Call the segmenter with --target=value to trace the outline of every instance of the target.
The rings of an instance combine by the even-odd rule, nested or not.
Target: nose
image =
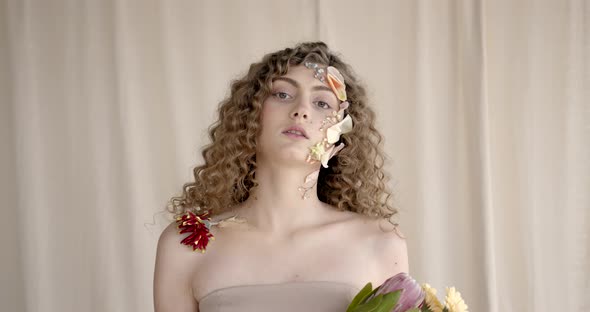
[[[290,113],[290,117],[293,119],[301,118],[304,120],[308,120],[309,118],[309,112],[307,111],[308,107],[305,105],[304,101],[301,100],[297,105],[295,105]]]
[[[296,118],[300,116],[302,116],[303,119],[306,120],[308,119],[308,117],[306,113],[301,113],[296,110],[295,111],[291,113],[291,117],[295,119]]]

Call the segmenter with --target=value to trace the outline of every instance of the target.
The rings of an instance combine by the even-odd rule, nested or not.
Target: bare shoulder
[[[378,223],[379,232],[376,236],[374,247],[375,256],[378,261],[379,273],[383,281],[388,278],[400,272],[409,272],[409,266],[407,244],[406,238],[399,228],[399,226],[393,226],[386,220],[379,220]]]
[[[369,252],[369,256],[373,265],[373,277],[370,281],[375,285],[380,285],[388,278],[400,272],[408,272],[409,270],[407,245],[405,237],[398,226],[394,226],[385,219],[366,216],[362,216],[358,218],[363,222],[362,230],[369,241],[371,248]]]
[[[187,245],[182,245],[181,242],[184,235],[179,233],[180,231],[176,222],[171,222],[164,230],[161,234],[158,241],[158,251],[162,251],[162,256],[164,256],[164,251],[169,260],[174,261],[183,261],[192,255],[191,250]]]
[[[155,263],[154,278],[154,299],[155,311],[195,311],[197,308],[197,303],[194,298],[191,283],[194,269],[197,265],[194,263],[200,261],[201,257],[195,256],[195,252],[191,249],[184,245],[180,244],[182,237],[174,221],[165,228],[160,236],[158,243]]]
[[[354,232],[354,235],[365,242],[369,243],[372,247],[370,252],[370,256],[380,259],[387,259],[398,258],[403,259],[407,258],[407,249],[405,236],[401,231],[398,226],[394,226],[385,219],[367,216],[362,214],[354,213],[350,213],[353,215],[349,222],[347,228],[349,232]],[[397,262],[402,264],[406,261],[399,261]]]

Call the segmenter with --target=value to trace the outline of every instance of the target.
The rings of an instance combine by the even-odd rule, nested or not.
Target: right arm
[[[173,221],[162,233],[158,241],[154,275],[154,283],[153,287],[155,312],[199,312],[198,305],[194,297],[191,284],[192,280],[192,274],[194,267],[194,252],[188,247],[180,243],[182,238],[178,233],[178,229]]]

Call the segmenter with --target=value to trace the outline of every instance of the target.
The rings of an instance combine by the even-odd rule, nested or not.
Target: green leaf
[[[380,294],[372,299],[368,302],[359,306],[355,309],[354,308],[353,312],[377,312],[379,307],[383,300],[383,294]]]
[[[361,304],[364,304],[367,299],[368,298],[372,296],[378,291],[381,286],[378,287],[374,289],[361,300]]]
[[[353,299],[346,311],[347,312],[354,312],[352,311],[372,293],[372,285],[369,281],[363,288]]]
[[[397,291],[385,294],[384,293],[383,299],[377,311],[378,312],[390,312],[394,309],[398,302],[401,295],[401,290],[397,290]]]
[[[394,308],[397,303],[401,295],[402,290],[396,290],[396,291],[389,293],[385,294],[384,297],[384,301],[383,299],[384,304],[391,304],[392,309]]]

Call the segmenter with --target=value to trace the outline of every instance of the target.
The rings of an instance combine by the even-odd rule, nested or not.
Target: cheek
[[[311,125],[311,129],[313,132],[314,137],[320,138],[322,139],[324,138],[326,134],[326,130],[329,126],[328,122],[328,118],[332,115],[328,114],[322,114],[324,115],[319,115],[312,121]]]
[[[282,114],[284,114],[284,112],[280,109],[282,109],[281,105],[277,105],[277,103],[273,103],[271,100],[267,100],[262,103],[261,108],[260,116],[261,120],[264,118],[268,119],[272,119],[277,118]]]
[[[265,117],[268,113],[267,114],[268,109],[268,105],[265,100],[265,102],[263,102],[261,106],[259,118],[261,122],[263,121]]]
[[[281,112],[276,108],[278,107],[273,107],[272,103],[263,103],[260,113],[259,118],[259,124],[261,128],[261,136],[272,136],[274,132],[284,124],[284,119],[280,118]]]
[[[260,124],[262,125],[264,130],[264,125],[269,124],[272,120],[274,115],[272,109],[271,105],[266,104],[268,103],[264,103],[261,107],[261,109],[259,119]]]

